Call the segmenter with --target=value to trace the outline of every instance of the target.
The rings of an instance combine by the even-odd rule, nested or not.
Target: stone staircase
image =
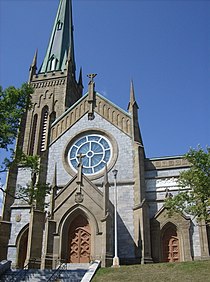
[[[49,269],[42,270],[34,269],[12,270],[8,270],[0,277],[0,281],[4,282],[15,281],[24,281],[37,282],[44,281],[69,282],[80,282],[85,274],[88,270],[90,264],[86,263],[82,263],[84,264],[65,264],[65,268],[63,267],[59,269],[53,269],[55,270]]]

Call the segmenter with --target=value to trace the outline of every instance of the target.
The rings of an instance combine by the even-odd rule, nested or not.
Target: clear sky
[[[176,155],[181,155],[187,152],[190,147],[195,147],[199,144],[204,147],[210,144],[210,7],[210,1],[194,0],[179,1],[173,0],[164,1],[118,0],[73,0],[73,10],[75,53],[78,75],[79,67],[83,67],[84,83],[84,94],[87,90],[87,82],[86,73],[97,73],[96,81],[96,90],[122,108],[127,109],[129,97],[130,80],[133,78],[136,98],[139,108],[139,120],[144,144],[147,157],[156,157]],[[19,86],[28,79],[28,70],[37,47],[38,49],[38,67],[42,63],[50,36],[59,0],[0,0],[0,84],[4,88],[11,85]],[[0,152],[2,158],[4,153]]]

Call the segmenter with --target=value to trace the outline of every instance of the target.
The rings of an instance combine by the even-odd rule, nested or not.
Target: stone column
[[[53,251],[53,268],[55,268],[59,265],[60,261],[59,252],[59,248],[60,236],[58,234],[54,234],[54,238]]]
[[[134,213],[134,236],[136,247],[136,260],[141,259],[141,263],[152,262],[151,253],[150,230],[150,221],[148,213],[148,205],[145,198],[145,179],[144,170],[145,172],[144,163],[145,157],[144,153],[144,149],[142,145],[134,141],[134,152],[135,156],[134,163],[134,177],[135,181],[134,186],[134,209],[133,207]]]
[[[8,242],[9,242],[11,226],[11,223],[7,221],[0,221],[0,261],[7,259]]]
[[[56,230],[56,223],[54,220],[48,219],[46,223],[46,228],[44,240],[43,245],[44,243],[44,256],[42,260],[42,269],[49,268],[51,269],[53,265],[53,252],[54,238],[54,234]]]
[[[204,220],[203,220],[201,221],[200,221],[198,225],[199,229],[200,246],[201,252],[201,259],[209,259],[209,254],[210,256],[209,251],[208,240],[207,231],[207,227]]]
[[[190,242],[190,235],[189,231],[190,227],[190,220],[185,220],[187,221],[180,224],[180,229],[182,233],[183,243],[183,258],[182,256],[183,261],[192,261],[191,247]]]
[[[42,248],[43,235],[45,219],[45,212],[37,210],[35,210],[32,208],[31,212],[31,216],[29,225],[28,244],[27,254],[26,263],[29,263],[28,268],[40,268],[41,264]]]

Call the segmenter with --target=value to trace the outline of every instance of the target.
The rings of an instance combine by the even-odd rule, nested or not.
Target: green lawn
[[[206,261],[187,262],[177,263],[163,263],[140,265],[136,265],[122,266],[119,268],[102,268],[98,270],[92,281],[95,282],[114,282],[121,281],[119,282],[128,281],[133,282],[137,281],[150,282],[163,282],[167,281],[186,282],[210,282],[210,260]]]

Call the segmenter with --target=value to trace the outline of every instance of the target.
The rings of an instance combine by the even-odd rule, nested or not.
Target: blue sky
[[[210,1],[174,1],[108,0],[73,0],[73,10],[75,53],[78,73],[81,65],[83,69],[84,81],[84,94],[87,90],[87,82],[86,73],[97,73],[96,82],[96,90],[122,108],[127,109],[129,96],[130,80],[133,78],[136,98],[139,106],[139,120],[147,157],[158,157],[184,154],[191,147],[195,147],[199,144],[204,147],[209,144],[210,136],[210,82],[209,78],[210,70]],[[40,65],[44,57],[58,5],[59,0],[0,0],[0,84],[4,88],[11,85],[19,86],[28,79],[28,71],[36,48],[38,48],[38,65]],[[4,156],[4,152],[0,152],[0,157]]]

